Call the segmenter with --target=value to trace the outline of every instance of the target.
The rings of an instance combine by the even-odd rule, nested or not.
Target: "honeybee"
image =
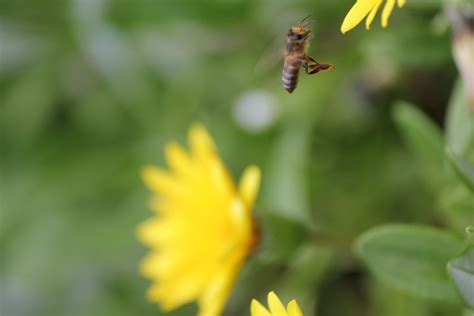
[[[300,68],[303,67],[306,73],[310,75],[329,69],[335,69],[335,65],[324,63],[319,63],[307,54],[309,49],[310,41],[312,34],[309,28],[309,24],[307,20],[309,16],[303,18],[298,26],[291,27],[287,34],[284,59],[284,63],[282,75],[282,81],[284,89],[291,93],[294,91],[297,85]]]

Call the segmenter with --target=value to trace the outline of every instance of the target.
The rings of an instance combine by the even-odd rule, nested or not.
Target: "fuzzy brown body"
[[[299,73],[301,67],[305,65],[307,59],[306,55],[309,47],[309,39],[305,38],[303,44],[295,40],[290,36],[288,36],[286,44],[284,63],[282,75],[282,83],[284,88],[291,94],[297,86]]]
[[[284,89],[291,93],[296,89],[298,81],[299,72],[302,67],[304,68],[307,74],[313,74],[323,70],[326,70],[335,68],[333,65],[324,63],[319,63],[307,54],[309,49],[309,42],[312,36],[311,32],[306,21],[307,17],[301,21],[299,26],[292,27],[288,32],[285,49],[284,63],[282,75],[282,82]]]

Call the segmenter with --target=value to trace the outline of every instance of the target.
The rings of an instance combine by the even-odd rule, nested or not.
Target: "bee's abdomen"
[[[288,62],[290,61],[285,61],[282,74],[282,82],[284,89],[288,91],[290,93],[292,93],[296,87],[298,82],[298,77],[299,71],[301,66],[300,61]]]

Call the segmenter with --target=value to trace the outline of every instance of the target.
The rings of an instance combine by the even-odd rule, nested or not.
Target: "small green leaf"
[[[450,150],[447,150],[446,153],[448,160],[450,164],[453,168],[456,174],[459,178],[466,186],[470,190],[474,193],[474,166],[472,166],[467,162],[456,154]]]
[[[410,148],[415,154],[425,170],[428,180],[434,184],[440,184],[441,180],[439,179],[443,169],[444,161],[444,145],[443,136],[438,126],[422,112],[414,106],[404,102],[400,102],[395,106],[393,114],[394,119],[403,135]]]
[[[461,80],[458,80],[450,98],[446,120],[446,143],[453,153],[460,155],[464,155],[467,151],[474,137],[474,117],[472,112],[469,107],[465,90]]]
[[[416,297],[449,303],[460,303],[459,297],[452,285],[446,272],[446,265],[450,259],[460,254],[464,248],[464,244],[462,240],[450,234],[430,227],[423,226],[392,224],[374,228],[368,231],[358,238],[356,246],[357,252],[375,275],[387,284],[403,292]]]
[[[461,256],[452,260],[448,264],[448,270],[459,292],[463,298],[465,302],[469,307],[474,308],[474,247],[471,247]]]

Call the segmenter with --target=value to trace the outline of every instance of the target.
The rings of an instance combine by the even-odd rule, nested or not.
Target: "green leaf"
[[[470,190],[474,193],[474,167],[467,162],[452,151],[450,150],[446,150],[447,157],[450,164],[453,168],[456,174],[459,178],[466,186]]]
[[[474,247],[471,247],[461,256],[452,260],[448,264],[448,270],[459,292],[463,298],[466,304],[472,308],[474,308]]]
[[[446,122],[446,144],[456,155],[464,155],[466,152],[474,137],[474,117],[469,107],[466,94],[461,80],[458,80],[452,94],[448,108]]]
[[[372,228],[357,239],[356,248],[358,254],[368,266],[371,271],[383,282],[407,294],[421,298],[450,303],[460,303],[459,297],[452,285],[446,272],[446,265],[450,259],[460,254],[464,248],[463,240],[450,234],[430,227],[422,226],[395,224]]]
[[[270,167],[266,172],[262,193],[263,199],[271,212],[275,214],[306,225],[311,226],[310,210],[308,190],[307,184],[308,180],[308,152],[310,145],[311,125],[306,123],[298,123],[291,122],[283,129],[282,133],[274,144],[272,159]]]
[[[395,106],[393,114],[394,119],[403,135],[410,148],[415,154],[423,166],[427,177],[430,183],[437,185],[441,184],[440,175],[444,165],[444,147],[443,136],[438,126],[422,112],[414,106],[404,102],[400,102]]]

